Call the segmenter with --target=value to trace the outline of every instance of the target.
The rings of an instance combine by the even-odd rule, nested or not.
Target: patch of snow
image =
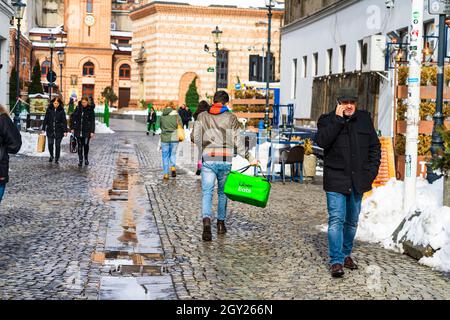
[[[105,107],[105,105],[101,104],[97,105],[96,104],[95,111],[97,113],[104,113]],[[114,112],[118,110],[118,109],[113,107],[109,107],[109,112]]]
[[[130,111],[125,111],[124,114],[131,115],[146,115],[147,117],[148,113],[148,110],[128,110]]]
[[[51,157],[48,150],[47,139],[46,142],[46,147],[44,152],[40,153],[37,152],[37,144],[39,135],[35,133],[21,132],[22,140],[22,146],[18,154],[34,157]],[[62,145],[68,145],[70,142],[69,134],[68,136],[63,138]],[[63,151],[67,148],[62,148],[61,153],[61,157],[68,153]]]
[[[111,134],[116,133],[113,130],[108,127],[103,123],[99,122],[101,121],[96,120],[95,131],[96,133],[105,134]]]

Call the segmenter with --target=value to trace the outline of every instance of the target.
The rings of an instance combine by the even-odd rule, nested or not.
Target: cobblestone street
[[[64,157],[59,166],[47,163],[47,158],[11,157],[11,181],[0,209],[0,299],[113,299],[117,298],[192,299],[450,299],[450,276],[421,265],[407,256],[383,249],[379,245],[357,242],[354,252],[361,269],[346,274],[342,280],[331,279],[327,267],[327,237],[317,227],[327,222],[325,198],[320,181],[314,184],[274,183],[269,204],[265,210],[229,202],[228,235],[217,236],[214,225],[212,244],[201,241],[201,182],[193,173],[195,165],[182,164],[178,178],[163,183],[158,137],[147,136],[142,132],[122,131],[112,135],[98,135],[92,142],[90,167],[77,168],[77,155],[71,154]],[[126,188],[115,195],[114,190],[121,190],[119,181],[125,181]],[[136,280],[139,285],[135,293],[129,283]],[[95,259],[95,252],[104,258]]]

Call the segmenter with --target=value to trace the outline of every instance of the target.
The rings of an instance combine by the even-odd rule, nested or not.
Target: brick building
[[[157,1],[137,8],[130,13],[133,31],[132,50],[131,105],[137,105],[140,101],[151,102],[158,106],[170,101],[184,102],[189,84],[196,78],[199,95],[203,98],[214,93],[216,84],[215,73],[216,59],[210,54],[216,50],[211,32],[218,26],[222,33],[219,56],[219,88],[233,88],[238,78],[243,82],[262,80],[264,47],[267,42],[267,8],[242,8],[230,6],[196,6],[179,3],[161,2]],[[275,10],[273,18],[271,79],[275,81],[279,81],[280,41],[280,29],[283,23],[283,10]]]
[[[131,57],[131,22],[128,16],[131,9],[140,4],[140,0],[46,0],[38,0],[27,4],[27,32],[32,43],[34,54],[41,64],[42,76],[42,82],[47,93],[49,87],[45,76],[50,69],[50,53],[49,36],[56,37],[56,43],[53,53],[53,69],[57,75],[56,87],[54,92],[62,94],[66,103],[72,97],[79,99],[84,95],[91,96],[98,102],[105,87],[112,86],[119,98],[118,105],[122,107],[127,107],[130,95]],[[64,52],[64,59],[61,71],[58,51]]]

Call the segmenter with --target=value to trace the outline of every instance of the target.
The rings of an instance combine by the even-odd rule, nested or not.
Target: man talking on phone
[[[381,156],[381,146],[369,112],[357,109],[357,95],[354,89],[345,88],[340,90],[336,109],[332,112],[322,115],[318,121],[317,144],[324,149],[324,189],[326,193],[329,218],[328,227],[328,238],[330,262],[330,270],[332,277],[339,278],[344,277],[344,268],[352,270],[359,269],[351,255],[357,229],[363,194],[371,190],[379,169]]]

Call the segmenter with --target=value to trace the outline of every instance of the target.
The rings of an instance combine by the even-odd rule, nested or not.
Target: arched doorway
[[[180,105],[185,103],[186,94],[188,90],[190,85],[195,78],[197,78],[196,83],[197,88],[197,92],[201,95],[200,85],[201,83],[199,77],[196,73],[192,72],[187,72],[182,76],[180,80],[179,91],[179,103]]]

